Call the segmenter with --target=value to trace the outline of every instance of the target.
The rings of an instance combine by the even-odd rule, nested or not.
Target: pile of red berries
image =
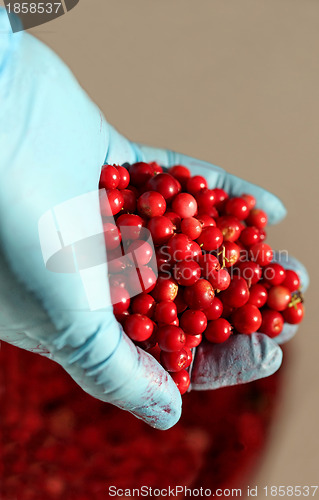
[[[239,197],[230,197],[222,188],[209,189],[205,178],[199,175],[192,176],[186,166],[176,165],[165,171],[156,163],[139,162],[128,167],[103,165],[100,180],[100,203],[104,226],[111,295],[114,313],[129,337],[139,346],[154,356],[171,375],[182,394],[187,391],[190,381],[187,369],[192,363],[193,355],[191,349],[197,347],[205,336],[208,342],[223,343],[233,334],[251,334],[258,331],[274,338],[282,332],[284,322],[296,324],[302,320],[304,311],[299,278],[295,271],[285,269],[282,265],[273,262],[273,249],[265,242],[266,234],[267,214],[256,206],[256,200],[251,194],[243,194]]]

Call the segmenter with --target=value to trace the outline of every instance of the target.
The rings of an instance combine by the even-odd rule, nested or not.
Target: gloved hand
[[[97,188],[102,164],[157,160],[163,167],[182,162],[196,173],[205,175],[211,186],[222,186],[234,195],[249,191],[258,198],[258,205],[266,210],[272,223],[282,220],[286,210],[276,197],[260,188],[227,174],[218,167],[167,151],[154,149],[131,143],[110,126],[76,81],[68,69],[54,53],[33,37],[23,32],[12,35],[5,12],[0,11],[0,243],[2,253],[0,259],[0,338],[20,347],[49,357],[60,364],[83,389],[93,396],[128,410],[154,427],[166,430],[179,420],[181,409],[181,398],[171,378],[152,357],[133,345],[114,318],[109,293],[104,243],[101,238],[96,240],[96,255],[91,257],[98,265],[90,269],[92,284],[85,281],[87,288],[83,287],[85,270],[75,258],[74,273],[52,272],[45,265],[44,256],[55,250],[57,254],[75,250],[73,244],[86,236],[103,235]],[[248,381],[272,374],[281,364],[281,351],[276,342],[261,334],[235,337],[224,345],[201,348],[198,352],[193,366],[192,387],[196,389],[214,388]],[[303,266],[295,264],[305,286],[309,280]],[[48,234],[47,249],[40,245],[39,230]],[[88,303],[88,287],[94,308]]]

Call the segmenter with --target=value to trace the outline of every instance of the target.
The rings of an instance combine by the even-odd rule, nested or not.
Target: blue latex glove
[[[101,166],[104,162],[120,164],[142,160],[156,160],[164,166],[180,163],[187,165],[194,172],[204,174],[211,186],[223,186],[233,194],[249,192],[257,196],[259,206],[266,210],[272,223],[279,221],[285,214],[285,209],[276,197],[209,164],[170,152],[133,144],[113,129],[78,84],[66,66],[44,45],[26,33],[12,35],[5,13],[0,10],[0,237],[2,253],[0,260],[0,338],[20,347],[49,357],[60,364],[84,390],[93,396],[128,410],[154,427],[166,429],[177,423],[181,410],[181,398],[171,378],[153,358],[133,345],[114,318],[110,299],[105,261],[97,270],[98,287],[93,299],[98,302],[98,307],[89,308],[87,291],[83,286],[83,274],[79,271],[72,274],[52,272],[45,267],[38,229],[46,229],[50,232],[60,231],[64,246],[77,240],[78,234],[102,234],[97,187]],[[193,368],[192,387],[198,389],[213,388],[248,381],[269,375],[280,366],[281,351],[276,342],[261,334],[256,334],[250,337],[240,336],[218,349],[213,346],[198,351]],[[76,205],[80,216],[75,221],[75,234],[68,234],[74,213],[68,213],[67,222],[63,217],[66,212],[60,209],[82,196]],[[104,243],[99,242],[96,259],[105,254]],[[302,275],[303,284],[307,284],[307,275],[299,263],[296,268]],[[90,203],[81,203],[89,192]],[[59,239],[51,244],[59,248]]]

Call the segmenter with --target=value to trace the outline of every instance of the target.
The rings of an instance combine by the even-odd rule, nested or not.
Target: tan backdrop
[[[317,385],[319,372],[317,319],[318,311],[316,287],[318,277],[318,231],[319,81],[319,2],[315,0],[170,0],[81,0],[76,8],[59,19],[31,31],[57,51],[70,66],[86,90],[98,104],[112,124],[132,139],[177,150],[210,161],[271,190],[283,199],[289,211],[287,219],[279,226],[270,230],[270,241],[278,248],[288,248],[292,254],[304,261],[311,273],[312,287],[307,295],[307,316],[293,345],[278,425],[274,428],[271,442],[257,481],[258,485],[315,485],[318,478],[319,444],[317,427],[319,402]]]

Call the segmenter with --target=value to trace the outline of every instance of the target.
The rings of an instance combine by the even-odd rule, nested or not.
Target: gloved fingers
[[[292,256],[288,254],[287,250],[281,250],[279,251],[275,251],[273,257],[273,262],[279,263],[286,269],[295,271],[298,275],[300,279],[301,285],[301,289],[302,293],[305,293],[309,286],[310,279],[307,270],[303,264],[299,260]]]
[[[221,168],[207,162],[199,160],[180,154],[169,151],[142,145],[138,145],[141,152],[140,159],[144,161],[157,161],[161,166],[169,167],[178,164],[186,165],[191,171],[193,175],[203,175],[207,180],[210,187],[217,187],[225,189],[231,196],[239,196],[244,193],[249,193],[256,197],[258,207],[266,212],[268,216],[269,224],[274,224],[279,222],[286,216],[286,210],[280,199],[275,195],[259,186],[253,184],[240,178],[226,172]]]
[[[279,346],[272,339],[265,335],[260,333],[255,333],[251,335],[233,335],[225,342],[221,344],[214,344],[207,342],[203,342],[197,349],[191,375],[191,390],[208,390],[250,382],[262,378],[268,377],[279,369],[282,361],[282,352]]]

